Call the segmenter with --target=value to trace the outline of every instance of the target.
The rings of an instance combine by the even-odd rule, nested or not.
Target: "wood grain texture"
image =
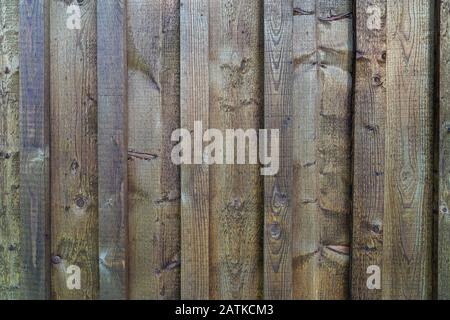
[[[294,90],[294,134],[295,138],[293,162],[293,188],[294,192],[293,207],[293,271],[294,299],[348,299],[349,293],[350,215],[351,211],[351,116],[352,70],[353,46],[352,1],[309,0],[307,1],[294,1]]]
[[[81,2],[79,7],[81,11],[81,30],[67,28],[66,23],[69,16],[67,10],[71,3],[56,1],[50,1],[50,56],[51,74],[50,78],[51,102],[51,217],[52,239],[51,243],[52,255],[52,297],[57,300],[78,299],[96,299],[98,292],[98,181],[97,158],[97,75],[96,56],[97,52],[96,33],[96,2],[90,0]],[[67,279],[72,273],[69,266],[78,266],[81,270],[81,290],[70,290],[67,286]]]
[[[179,93],[180,89],[179,12],[179,0],[129,0],[127,4],[128,26],[128,142],[128,167],[129,187],[128,200],[130,231],[130,299],[180,299],[180,175],[179,168],[172,163],[171,158],[172,143],[171,138],[172,131],[180,127],[180,110]]]
[[[21,277],[21,264],[20,250],[21,222],[19,206],[19,150],[20,146],[19,125],[19,0],[0,0],[0,57],[0,188],[0,300],[21,299],[20,289]]]
[[[352,252],[352,299],[363,300],[377,300],[381,298],[381,290],[369,290],[367,286],[367,280],[370,275],[366,273],[370,266],[382,266],[383,244],[384,181],[386,101],[386,0],[365,0],[356,2],[356,54],[354,100],[354,110],[353,193],[353,229]]]
[[[98,152],[99,226],[100,299],[124,299],[128,297],[128,269],[127,247],[128,243],[127,208],[127,141],[126,137],[127,111],[126,106],[127,98],[126,65],[127,67],[126,48],[126,9],[124,1],[97,0],[97,31],[98,108]]]
[[[449,28],[450,0],[431,1],[417,0],[81,0],[81,30],[66,28],[70,0],[0,0],[0,299],[286,299],[450,299],[450,170],[448,166],[450,121],[450,41]],[[204,164],[175,166],[171,160],[173,130],[188,128],[197,147],[210,144],[199,140],[205,132],[195,132],[194,123],[201,120],[203,129],[280,129],[280,171],[274,176],[261,176],[260,165],[207,165],[208,153],[195,154]],[[66,285],[68,266],[80,266],[82,290],[69,290]],[[382,290],[368,289],[368,266],[381,266]]]
[[[49,160],[49,68],[48,58],[49,38],[48,2],[44,0],[20,0],[19,7],[19,16],[20,22],[19,39],[20,55],[19,59],[20,71],[20,189],[21,235],[20,251],[22,263],[21,283],[20,287],[25,299],[48,299],[50,290],[49,265],[50,258],[49,253],[49,211],[50,207]]]
[[[442,0],[440,3],[440,37],[439,92],[439,101],[440,101],[439,114],[439,191],[438,236],[438,243],[437,256],[438,266],[437,271],[438,281],[436,290],[438,299],[445,300],[450,300],[450,214],[449,210],[450,198],[450,141],[449,137],[450,131],[450,30],[450,0]]]
[[[263,275],[262,253],[263,199],[263,180],[260,174],[260,166],[256,164],[244,165],[213,165],[210,170],[210,299],[256,299],[262,297]],[[210,70],[210,127],[224,132],[228,129],[260,129],[263,124],[263,87],[264,83],[263,36],[263,2],[258,0],[243,1],[235,0],[210,0],[210,41],[209,48]]]
[[[209,297],[209,211],[209,169],[207,165],[181,165],[181,299],[209,299]],[[180,51],[181,63],[180,67],[181,75],[180,85],[181,117],[181,128],[187,129],[193,132],[195,121],[201,121],[204,130],[209,127],[209,80],[208,51],[209,39],[208,35],[209,21],[208,0],[180,0]]]
[[[292,222],[293,134],[292,126],[294,121],[292,104],[293,70],[292,52],[293,45],[292,41],[293,29],[293,0],[264,0],[265,72],[265,129],[279,130],[280,141],[279,158],[280,167],[277,175],[264,177],[264,209],[265,213],[264,232],[264,298],[269,299],[293,299],[292,276]]]
[[[387,35],[388,50],[387,59],[387,105],[385,175],[384,236],[382,279],[382,298],[387,299],[431,299],[432,208],[433,209],[432,197],[433,135],[434,122],[433,109],[433,56],[434,37],[433,33],[434,3],[429,1],[416,0],[388,1]]]

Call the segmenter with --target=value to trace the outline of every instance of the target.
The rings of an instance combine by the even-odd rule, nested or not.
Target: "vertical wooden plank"
[[[179,76],[179,0],[129,0],[127,4],[128,36],[127,42],[128,72],[128,166],[129,188],[128,200],[130,231],[130,299],[180,299],[180,177],[179,168],[172,163],[171,158],[171,132],[180,127]]]
[[[97,0],[97,20],[98,100],[98,167],[99,176],[98,180],[99,196],[99,234],[100,286],[99,299],[124,299],[128,297],[127,286],[127,246],[128,240],[126,208],[127,182],[127,151],[126,128],[127,118],[126,101],[127,97],[126,70],[126,9],[124,1]]]
[[[266,299],[289,299],[293,298],[292,283],[292,187],[293,170],[292,166],[293,142],[293,132],[292,127],[293,119],[292,96],[293,65],[292,60],[293,0],[264,0],[265,66],[265,129],[279,130],[280,141],[279,160],[280,167],[277,175],[264,177],[265,224],[264,235],[264,290]]]
[[[294,170],[293,189],[295,193],[293,208],[293,255],[294,299],[345,299],[349,297],[349,264],[351,193],[351,114],[352,62],[353,52],[352,1],[311,0],[303,1],[294,1],[294,103],[294,130],[295,142],[293,164]]]
[[[18,37],[19,29],[19,0],[0,0],[0,47],[0,156],[0,300],[21,299],[20,284],[20,275],[21,259],[19,250],[20,244],[21,229],[19,203],[19,149],[20,145],[19,128],[19,41]]]
[[[430,299],[432,292],[431,274],[433,187],[432,176],[433,126],[433,45],[434,5],[433,1],[414,0],[388,1],[387,35],[388,50],[387,61],[387,109],[386,134],[384,230],[382,293],[384,299]]]
[[[181,172],[181,299],[209,299],[209,247],[208,243],[209,235],[209,168],[205,165],[182,165]],[[209,20],[208,0],[180,0],[180,34],[181,78],[180,82],[181,120],[181,127],[190,131],[194,132],[194,124],[197,120],[202,123],[203,130],[209,127],[209,82],[208,51],[209,40],[208,36]],[[198,136],[203,137],[203,132],[197,132]]]
[[[42,0],[20,0],[19,9],[20,28],[19,33],[19,39],[20,55],[19,59],[20,71],[20,196],[21,224],[21,242],[20,247],[23,266],[21,277],[21,287],[24,299],[45,299],[49,297],[50,271],[49,260],[49,209],[50,205],[49,166],[49,76],[48,50],[49,44],[48,1]]]
[[[50,56],[51,74],[50,78],[51,88],[51,173],[52,269],[52,298],[57,299],[96,299],[98,292],[98,224],[97,119],[96,20],[96,3],[92,0],[80,2],[81,19],[80,30],[67,28],[68,8],[72,3],[57,1],[50,1]],[[81,289],[71,291],[67,286],[67,277],[75,271],[70,266],[81,268]]]
[[[262,297],[263,278],[262,251],[263,201],[262,188],[263,182],[259,165],[248,164],[244,165],[213,165],[210,169],[210,299],[256,299]],[[224,135],[227,129],[257,130],[262,127],[263,113],[263,69],[263,6],[260,0],[241,1],[237,0],[210,0],[210,7],[210,127],[221,130]]]
[[[450,300],[450,214],[449,210],[450,198],[450,141],[449,137],[450,131],[450,36],[450,0],[440,0],[440,46],[439,93],[440,102],[439,115],[439,203],[438,226],[438,246],[437,250],[438,270],[437,299]]]
[[[367,288],[368,268],[372,266],[382,267],[383,242],[384,180],[385,125],[386,117],[386,23],[386,0],[364,0],[356,2],[356,54],[355,77],[354,106],[355,110],[354,117],[353,185],[353,229],[352,252],[352,298],[360,300],[377,300],[381,298],[381,290]]]

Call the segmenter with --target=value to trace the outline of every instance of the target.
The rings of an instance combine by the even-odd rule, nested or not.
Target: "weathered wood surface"
[[[22,232],[19,205],[19,149],[20,145],[19,128],[19,10],[19,0],[0,0],[0,53],[0,162],[0,299],[20,299],[22,295],[20,290],[21,280],[21,273],[20,269],[22,264],[20,253],[21,234]]]
[[[49,299],[50,287],[49,209],[50,205],[49,162],[49,44],[49,22],[48,1],[40,0],[20,0],[19,13],[20,24],[19,37],[20,55],[19,59],[20,71],[20,203],[21,217],[20,234],[21,242],[19,246],[22,265],[22,273],[20,277],[20,289],[25,299]]]
[[[263,203],[263,180],[260,174],[260,168],[258,164],[235,165],[225,165],[217,164],[210,168],[210,266],[210,299],[256,299],[262,297],[263,275],[262,252]],[[227,1],[210,0],[209,52],[210,74],[210,127],[224,132],[228,129],[258,129],[263,127],[263,87],[264,83],[263,36],[263,2],[258,0],[242,1],[237,0]]]
[[[351,111],[353,39],[352,28],[352,1],[326,1],[310,0],[308,1],[294,1],[294,31],[293,36],[294,48],[294,86],[293,90],[294,110],[293,119],[294,123],[293,168],[293,245],[293,297],[297,299],[346,299],[349,295],[350,216],[351,212]]]
[[[438,246],[437,250],[438,254],[437,259],[438,262],[437,273],[438,280],[436,293],[438,298],[444,300],[450,300],[450,214],[449,210],[450,198],[450,141],[449,137],[450,131],[450,36],[450,0],[442,0],[440,3],[440,40],[439,95],[440,102],[438,128],[439,132],[439,166],[438,170],[439,178],[439,198],[438,229]]]
[[[403,0],[401,1],[388,1],[387,28],[387,77],[386,81],[387,95],[385,171],[385,194],[383,235],[382,298],[387,299],[431,299],[432,289],[431,273],[432,267],[432,234],[433,184],[432,180],[434,116],[433,112],[434,44],[433,22],[435,18],[434,1]]]
[[[371,266],[382,267],[383,243],[384,182],[386,102],[386,59],[387,55],[386,34],[386,0],[365,0],[356,2],[356,52],[354,102],[353,188],[353,223],[351,291],[353,299],[364,300],[376,300],[381,298],[381,289],[368,289],[367,281],[370,274],[366,273]]]
[[[80,3],[81,19],[80,30],[67,28],[68,8],[71,4],[59,1],[50,1],[50,56],[51,74],[50,79],[51,101],[51,202],[52,296],[55,299],[96,299],[98,292],[98,185],[97,152],[97,73],[96,56],[97,52],[96,33],[96,2],[91,0]],[[70,266],[75,266],[81,269],[81,288],[77,291],[67,287],[67,278],[74,273]]]
[[[130,299],[180,299],[180,177],[179,168],[172,163],[171,158],[172,143],[171,138],[172,131],[180,127],[179,77],[179,0],[129,0],[127,4],[128,26],[127,53],[128,59],[128,161],[129,190],[128,197],[130,241]]]
[[[293,44],[292,40],[293,30],[293,0],[264,0],[265,69],[265,79],[264,108],[265,128],[279,130],[280,141],[279,150],[280,166],[279,171],[275,176],[265,176],[264,181],[264,210],[265,214],[264,229],[264,298],[269,299],[293,299],[292,266],[292,219],[293,141],[293,112],[292,91],[293,69],[292,52]],[[271,153],[278,150],[270,150]]]
[[[126,10],[124,0],[97,0],[97,30],[98,92],[98,162],[99,216],[99,244],[100,284],[99,299],[124,299],[128,297],[128,261],[127,252],[128,240],[127,205],[127,134],[126,130],[127,118],[127,94],[126,69],[127,65],[126,50]]]
[[[181,299],[207,299],[209,295],[209,201],[209,169],[207,165],[181,165]],[[181,99],[181,127],[193,131],[195,121],[201,121],[204,130],[209,127],[209,90],[208,43],[209,15],[208,0],[180,0],[180,37],[181,75],[180,88]],[[193,141],[193,146],[197,144],[197,149],[203,143],[199,141]],[[194,158],[203,159],[202,154],[193,154]],[[203,132],[199,132],[199,136],[203,136]]]
[[[387,0],[96,0],[80,1],[81,29],[66,28],[71,1],[41,0],[0,0],[0,299],[128,299],[430,299],[450,299],[450,284],[449,144],[449,1]],[[276,176],[260,176],[259,165],[173,165],[171,133],[179,127],[194,131],[194,121],[201,121],[204,129],[280,129],[280,170]],[[67,289],[68,266],[81,267],[81,290]],[[367,288],[369,266],[380,266],[382,282],[380,291]],[[211,155],[197,153],[196,160],[211,161]],[[191,140],[198,146],[208,143]]]

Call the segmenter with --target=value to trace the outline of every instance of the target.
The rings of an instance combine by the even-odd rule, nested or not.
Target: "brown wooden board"
[[[20,289],[24,299],[48,299],[50,292],[50,250],[49,246],[50,228],[49,217],[50,207],[49,152],[49,27],[48,1],[42,0],[21,0],[19,8],[20,25],[19,30],[19,42],[20,54],[19,58],[20,72],[20,207],[21,213],[20,253],[22,265],[22,272],[20,276]]]
[[[50,77],[51,105],[51,199],[52,298],[57,299],[96,299],[98,294],[98,179],[97,156],[97,82],[96,1],[88,0],[78,5],[57,1],[50,1],[50,57],[51,73]],[[79,18],[79,24],[70,18],[74,19]]]
[[[180,89],[179,14],[179,0],[129,0],[127,3],[128,27],[127,51],[128,61],[128,166],[129,188],[128,199],[130,229],[130,299],[180,299],[180,293],[180,176],[179,167],[174,165],[171,160],[171,152],[173,145],[171,138],[172,131],[180,127],[180,106],[179,93]]]
[[[127,66],[126,49],[126,9],[124,0],[97,0],[97,37],[98,101],[98,150],[99,230],[99,256],[100,284],[99,299],[124,299],[128,297],[128,260],[127,256],[128,236],[127,211],[127,113],[126,105],[127,93],[126,70]]]
[[[376,300],[381,298],[381,287],[378,287],[378,279],[370,280],[370,276],[377,276],[376,272],[381,273],[382,260],[383,250],[384,175],[385,146],[386,98],[386,59],[387,55],[386,32],[386,13],[387,0],[373,1],[369,0],[356,2],[356,52],[354,102],[353,189],[353,221],[351,289],[352,299],[363,300]]]

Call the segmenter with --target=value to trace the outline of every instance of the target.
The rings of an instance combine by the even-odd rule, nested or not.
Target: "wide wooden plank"
[[[50,207],[49,162],[49,54],[49,22],[48,1],[42,0],[20,0],[19,14],[20,24],[19,37],[20,55],[19,59],[20,71],[20,181],[21,239],[20,245],[22,265],[21,283],[20,287],[25,299],[45,299],[49,297],[50,284],[49,211]]]
[[[354,108],[353,187],[353,223],[351,293],[352,299],[365,300],[376,300],[381,298],[381,288],[369,288],[366,284],[374,266],[381,268],[382,264],[383,244],[384,181],[384,168],[386,105],[386,11],[387,0],[363,0],[356,3],[356,60],[355,71]]]
[[[433,113],[434,43],[433,22],[435,17],[434,10],[435,5],[432,1],[414,0],[403,0],[399,1],[388,1],[387,28],[387,106],[385,168],[385,194],[383,235],[384,239],[382,277],[382,298],[387,299],[430,299],[432,292],[431,269],[432,240],[433,176],[433,136],[434,118]]]
[[[442,0],[440,3],[440,43],[439,86],[439,99],[440,103],[439,114],[439,201],[438,228],[438,242],[437,255],[438,266],[437,273],[438,281],[436,290],[438,299],[446,300],[450,300],[450,214],[449,210],[450,198],[450,141],[449,137],[450,131],[450,36],[450,0]]]
[[[249,164],[248,157],[245,165],[213,165],[210,169],[210,299],[256,299],[262,297],[263,280],[262,249],[263,203],[262,180],[259,164]],[[237,0],[227,1],[210,0],[210,42],[209,47],[210,71],[210,128],[219,129],[224,134],[229,129],[257,130],[263,126],[263,72],[264,68],[263,51],[263,6],[260,0],[241,1]],[[247,149],[238,146],[243,152]]]
[[[265,128],[269,130],[279,130],[279,170],[275,176],[265,176],[264,181],[264,209],[265,213],[264,232],[264,298],[269,299],[289,299],[293,298],[292,277],[292,218],[293,142],[293,118],[292,97],[293,63],[292,59],[293,11],[293,0],[264,0],[264,7],[265,79],[265,104],[264,108]],[[269,146],[272,138],[268,138]],[[270,150],[271,154],[278,150]]]
[[[352,105],[351,101],[353,41],[352,34],[352,1],[311,0],[302,2],[295,0],[293,9],[294,21],[294,132],[295,137],[293,163],[294,170],[293,187],[294,192],[293,207],[293,274],[294,299],[345,299],[349,297],[349,264],[351,193],[351,125]]]
[[[209,299],[209,247],[208,243],[209,235],[209,166],[199,164],[193,165],[183,164],[181,168],[181,299]],[[186,129],[193,133],[196,121],[202,124],[203,130],[209,127],[209,84],[208,48],[209,40],[208,36],[209,20],[208,0],[180,0],[180,54],[181,60],[180,73],[181,128]],[[200,138],[204,135],[197,127],[198,134]],[[203,144],[196,141],[197,149]],[[202,159],[202,155],[197,152],[196,157]]]
[[[97,0],[97,33],[98,105],[98,152],[99,228],[100,290],[99,299],[124,299],[128,296],[127,271],[128,266],[127,257],[128,232],[127,227],[127,143],[126,134],[127,114],[126,105],[127,97],[126,68],[127,64],[126,55],[126,17],[125,2],[121,0],[112,1],[108,0]]]
[[[179,0],[129,0],[127,4],[128,28],[127,50],[128,64],[128,165],[129,191],[128,195],[130,244],[130,277],[130,299],[179,299],[180,295],[180,169],[171,162],[172,145],[171,140],[172,131],[180,127],[179,77]]]
[[[96,2],[91,0],[81,2],[78,7],[80,11],[80,29],[67,28],[68,8],[72,3],[50,1],[50,54],[51,74],[50,78],[51,102],[51,207],[52,291],[52,299],[96,299],[98,292],[98,225],[97,118],[96,19]],[[78,267],[81,271],[81,288],[67,287],[68,278],[76,272]]]
[[[0,30],[0,129],[0,300],[21,298],[20,286],[21,260],[19,248],[21,232],[21,225],[19,205],[19,150],[20,146],[19,127],[19,41],[18,37],[19,27],[19,0],[0,0],[0,25],[4,26]]]

